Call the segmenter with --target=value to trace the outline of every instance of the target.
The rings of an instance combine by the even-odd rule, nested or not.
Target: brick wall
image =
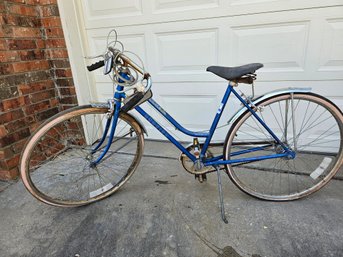
[[[0,179],[15,179],[18,175],[18,165],[22,149],[28,137],[44,120],[64,109],[77,104],[76,96],[71,71],[56,0],[0,0]]]

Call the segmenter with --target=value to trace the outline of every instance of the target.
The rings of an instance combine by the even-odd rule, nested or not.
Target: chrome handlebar
[[[115,63],[121,60],[124,66],[130,67],[143,76],[143,80],[146,80],[147,82],[146,86],[144,86],[144,90],[145,92],[149,91],[152,85],[151,77],[150,74],[145,72],[144,69],[137,64],[127,56],[121,52],[121,51],[110,46],[109,45],[108,50],[112,55],[114,57],[113,64],[113,69],[116,64]],[[103,60],[98,62],[91,65],[87,66],[88,71],[93,71],[106,65],[106,62]]]

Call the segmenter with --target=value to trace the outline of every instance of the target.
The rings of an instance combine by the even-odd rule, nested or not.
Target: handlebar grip
[[[90,71],[90,72],[95,70],[104,66],[104,64],[105,64],[103,60],[101,61],[100,61],[91,65],[87,66],[88,71]]]

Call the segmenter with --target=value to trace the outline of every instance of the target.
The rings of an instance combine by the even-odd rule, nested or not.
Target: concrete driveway
[[[215,174],[209,175],[207,182],[201,184],[191,175],[184,171],[177,159],[179,153],[169,143],[147,142],[145,156],[133,177],[122,189],[112,196],[102,201],[85,207],[68,209],[52,207],[38,202],[26,191],[20,181],[10,185],[0,193],[0,257],[17,256],[55,256],[68,257],[79,256],[83,257],[136,256],[154,257],[159,256],[211,257],[224,256],[230,257],[249,256],[302,256],[316,257],[321,256],[343,256],[343,180],[334,180],[317,193],[305,199],[292,202],[276,203],[257,200],[239,191],[226,177],[222,177],[224,181],[225,205],[229,222],[225,224],[221,222]],[[161,151],[166,158],[161,158]]]

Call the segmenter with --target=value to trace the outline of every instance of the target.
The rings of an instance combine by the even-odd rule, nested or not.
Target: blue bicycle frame
[[[156,102],[152,99],[147,100],[154,109],[155,109],[181,132],[189,136],[199,138],[205,138],[205,141],[201,150],[200,159],[205,166],[215,166],[247,162],[270,159],[285,157],[291,158],[295,158],[295,153],[285,145],[255,112],[250,106],[235,90],[232,85],[229,84],[209,130],[208,132],[196,132],[188,130],[181,125]],[[205,155],[223,112],[231,94],[234,94],[238,99],[247,109],[268,132],[275,141],[278,144],[283,148],[284,152],[282,153],[245,158],[241,158],[232,160],[223,160],[223,155],[213,157],[206,159]],[[119,93],[115,93],[114,97],[115,101],[115,110],[112,118],[108,119],[103,137],[101,140],[93,150],[94,153],[105,140],[105,139],[110,129],[109,143],[95,162],[93,163],[96,164],[100,162],[107,152],[111,144],[120,112],[121,105],[121,101],[126,95]],[[139,113],[183,153],[193,162],[197,161],[197,157],[190,152],[166,130],[157,122],[141,107],[138,106],[134,109]],[[265,149],[272,144],[268,144],[263,146],[255,147],[230,153],[230,156],[236,156]],[[117,86],[117,91],[122,91],[124,87],[120,86]]]

